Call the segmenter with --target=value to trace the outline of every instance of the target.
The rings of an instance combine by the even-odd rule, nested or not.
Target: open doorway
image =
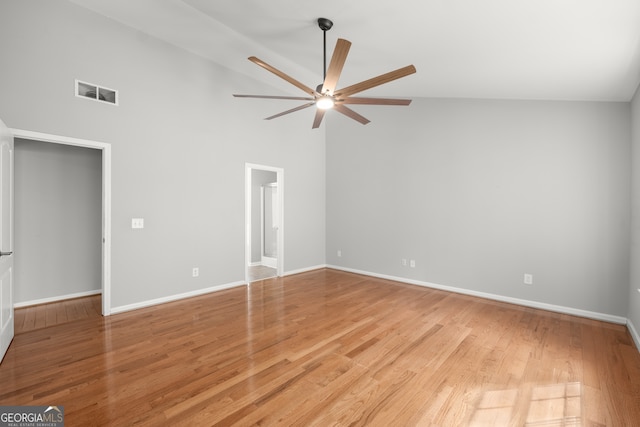
[[[40,298],[35,297],[35,292],[25,298],[31,303],[43,304],[70,298],[96,294],[101,296],[99,303],[101,315],[109,315],[111,307],[110,294],[110,237],[111,221],[110,216],[111,194],[111,157],[110,144],[21,130],[11,129],[15,140],[33,148],[31,156],[48,157],[59,163],[54,174],[59,176],[73,174],[71,165],[64,160],[67,155],[75,156],[75,160],[82,160],[82,167],[89,165],[99,168],[98,175],[93,178],[98,182],[91,187],[82,187],[86,193],[95,192],[95,202],[91,211],[94,233],[91,237],[94,241],[94,250],[93,267],[84,264],[78,256],[73,256],[73,248],[77,243],[74,234],[83,233],[81,225],[84,220],[77,216],[82,208],[67,209],[63,214],[67,232],[60,239],[46,241],[45,227],[55,227],[49,221],[45,224],[39,221],[28,221],[27,214],[23,220],[25,229],[41,227],[40,232],[27,237],[37,244],[29,244],[31,249],[40,253],[31,253],[32,259],[44,259],[47,269],[67,275],[70,281],[80,272],[90,270],[95,276],[93,289],[68,290],[73,288],[54,289],[53,294]],[[42,209],[52,213],[51,205],[69,204],[71,199],[67,188],[67,196],[54,190],[56,186],[64,186],[63,181],[53,184],[42,181],[29,184],[39,186],[38,196],[43,199],[37,202]],[[16,240],[16,259],[21,253]],[[93,156],[93,163],[83,161]],[[91,152],[89,156],[81,150],[87,150]],[[65,148],[55,151],[54,147]]]
[[[282,222],[283,200],[283,169],[261,165],[246,164],[246,208],[246,233],[245,278],[247,283],[268,278],[282,275],[283,255],[282,249],[283,231]]]

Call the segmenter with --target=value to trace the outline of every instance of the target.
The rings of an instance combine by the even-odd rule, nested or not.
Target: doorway
[[[100,233],[97,237],[98,241],[102,240],[98,253],[100,257],[99,263],[100,275],[101,309],[102,315],[109,315],[111,310],[110,286],[111,246],[111,148],[109,144],[92,141],[47,134],[16,129],[10,129],[16,140],[60,144],[75,148],[82,147],[101,151],[101,181],[98,189],[101,193],[100,215]],[[60,252],[64,252],[64,242],[57,242],[61,245],[56,249]],[[56,297],[50,300],[57,301]]]
[[[272,277],[282,276],[283,256],[283,238],[284,234],[283,225],[283,169],[262,165],[246,164],[245,213],[246,224],[245,261],[245,279],[247,283]]]

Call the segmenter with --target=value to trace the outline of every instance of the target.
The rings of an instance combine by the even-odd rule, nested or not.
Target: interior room
[[[0,365],[0,406],[59,406],[69,424],[208,425],[630,425],[640,417],[640,92],[640,4],[636,1],[409,1],[397,5],[379,0],[346,2],[160,0],[155,2],[91,0],[0,1],[0,120],[4,123],[3,186],[1,251],[2,361]],[[319,99],[329,97],[333,108],[320,110]]]

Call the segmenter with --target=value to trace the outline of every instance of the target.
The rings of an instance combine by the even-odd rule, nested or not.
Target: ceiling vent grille
[[[75,80],[75,93],[77,97],[93,100],[113,105],[118,105],[118,92],[115,90],[103,87],[90,83],[84,82],[79,80]]]

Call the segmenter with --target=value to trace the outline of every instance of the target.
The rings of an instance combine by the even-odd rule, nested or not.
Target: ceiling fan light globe
[[[323,110],[332,109],[335,103],[332,97],[326,96],[321,96],[323,97],[319,97],[316,101],[316,107]]]

